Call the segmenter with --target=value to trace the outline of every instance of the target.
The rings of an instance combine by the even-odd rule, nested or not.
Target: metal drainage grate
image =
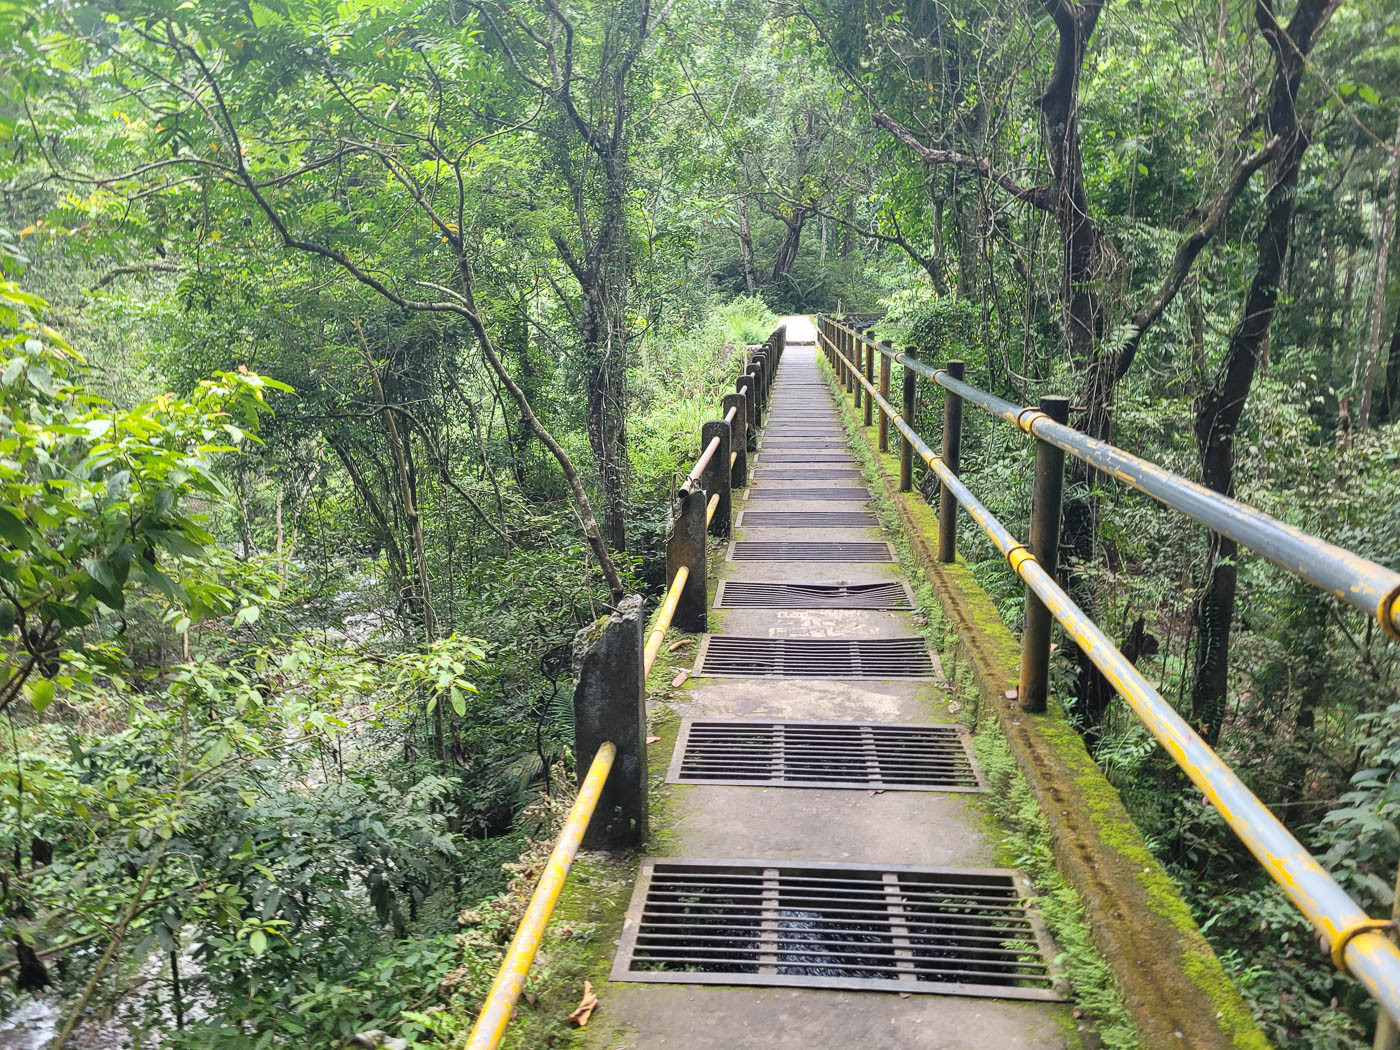
[[[693,673],[698,677],[761,677],[835,679],[921,680],[933,678],[934,667],[926,642],[919,637],[853,639],[803,637],[789,638],[707,635],[702,640]]]
[[[782,467],[766,468],[761,466],[755,467],[755,474],[765,480],[810,480],[855,481],[863,476],[859,469],[851,468],[844,469],[836,467]]]
[[[908,610],[913,608],[912,593],[903,581],[891,581],[867,583],[803,583],[726,580],[719,583],[714,608],[864,609],[871,610]]]
[[[785,500],[832,501],[868,501],[870,497],[868,490],[861,488],[750,488],[747,493],[747,498],[752,501]]]
[[[731,543],[728,561],[811,561],[834,562],[893,562],[895,558],[892,546],[886,542],[874,541],[796,541],[774,540],[742,540]]]
[[[879,523],[875,513],[863,511],[741,511],[734,522],[736,528],[765,528],[769,527],[808,528],[848,527],[853,528],[876,527]]]
[[[1003,869],[962,869],[820,863],[788,864],[762,860],[690,861],[644,857],[612,973],[612,980],[879,990],[1055,1001],[1062,999],[1050,962],[1052,948],[1039,921],[1025,904],[1026,888],[1018,873]]]
[[[802,787],[841,787],[886,790],[941,790],[971,793],[984,790],[973,765],[964,730],[957,726],[866,723],[771,721],[723,721],[684,719],[667,782]]]
[[[823,449],[814,449],[809,451],[763,452],[758,465],[808,463],[827,465],[832,464],[849,464],[854,467],[856,461],[848,456],[838,457]]]

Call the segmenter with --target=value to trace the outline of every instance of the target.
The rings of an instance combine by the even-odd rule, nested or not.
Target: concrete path
[[[1063,1004],[925,994],[785,988],[723,987],[718,973],[714,985],[610,982],[599,991],[603,1004],[589,1028],[588,1045],[616,1050],[737,1050],[810,1050],[814,1048],[946,1048],[950,1050],[1059,1050],[1075,1041],[1068,1007]],[[993,830],[979,794],[928,791],[883,791],[704,785],[664,785],[659,793],[653,856],[984,867],[995,866]],[[934,681],[870,681],[692,678],[676,704],[682,716],[914,723],[951,722],[941,671]],[[827,387],[821,386],[811,318],[788,317],[788,347],[774,384],[764,441],[798,425],[842,441],[811,468],[857,467]],[[710,611],[711,633],[771,637],[895,637],[919,633],[910,612],[760,608]],[[902,579],[898,563],[729,561],[722,548],[710,561],[713,579],[820,582]],[[761,440],[749,488],[735,510],[867,510],[859,501],[754,500],[754,494],[777,485],[787,489],[866,486],[863,478],[838,482],[796,480],[783,461],[783,481],[764,481],[776,465],[766,461]],[[879,528],[739,528],[734,540],[888,540]],[[672,756],[670,745],[653,747],[653,784],[663,780]]]

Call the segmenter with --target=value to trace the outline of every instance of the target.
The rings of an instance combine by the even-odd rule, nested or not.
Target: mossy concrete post
[[[731,530],[731,482],[730,457],[732,441],[730,425],[724,419],[703,423],[701,437],[702,452],[714,439],[719,439],[719,446],[699,479],[709,499],[718,496],[719,501],[709,525],[710,534],[720,537],[728,537]]]
[[[772,376],[769,354],[761,351],[753,356],[753,362],[758,368],[758,394],[761,412],[767,412]]]
[[[672,619],[673,626],[685,631],[699,633],[707,629],[707,581],[706,512],[709,495],[702,487],[681,491],[673,507],[673,517],[667,537],[666,574],[668,590],[682,566],[688,567],[689,572]]]
[[[1052,577],[1056,574],[1061,527],[1064,468],[1064,451],[1037,439],[1030,535],[1031,552]],[[1023,635],[1018,694],[1022,709],[1031,713],[1044,712],[1048,698],[1050,644],[1053,621],[1050,611],[1027,586],[1025,596],[1025,626]],[[1039,409],[1056,422],[1064,423],[1068,421],[1069,403],[1066,397],[1047,395],[1040,398]]]
[[[774,366],[775,370],[780,363],[786,348],[786,326],[780,325],[774,331],[771,337],[774,351]]]
[[[865,340],[861,338],[861,325],[856,325],[855,330],[855,336],[851,337],[851,360],[855,365],[854,371],[851,377],[851,395],[854,399],[855,408],[861,407],[862,400],[865,396],[865,391],[861,387],[861,375],[865,375]]]
[[[734,415],[731,425],[731,451],[735,457],[730,472],[730,489],[741,489],[748,484],[747,464],[748,446],[747,408],[745,395],[738,393],[725,395],[721,401],[726,417],[730,410],[734,409]]]
[[[856,358],[856,348],[858,344],[856,337],[857,326],[852,324],[849,330],[843,331],[843,350],[846,360],[841,364],[844,388],[847,395],[853,394],[853,368],[852,364]]]
[[[960,397],[945,389],[945,415],[942,448],[942,461],[955,476],[959,470],[962,429],[962,402]],[[946,484],[940,484],[938,560],[949,564],[956,560],[956,532],[957,502],[952,492]],[[965,372],[965,363],[959,360],[949,360],[946,369],[950,377],[961,380]]]
[[[882,353],[880,357],[879,380],[879,388],[881,397],[888,401],[890,392],[891,374],[891,354]],[[882,409],[878,421],[878,450],[886,454],[889,450],[889,419]]]
[[[879,350],[876,350],[875,343],[866,343],[865,348],[865,380],[870,386],[875,386],[875,358],[879,356]],[[869,393],[869,388],[865,388],[865,427],[875,423],[875,400]]]
[[[913,430],[916,425],[916,393],[917,373],[907,366],[902,366],[902,400],[901,415],[908,426]],[[901,434],[899,489],[904,492],[912,490],[913,468],[913,444]],[[912,358],[916,356],[913,347],[906,347],[904,356]]]
[[[747,372],[736,381],[736,392],[745,398],[747,447],[745,451],[752,451],[756,449],[757,430],[757,406],[752,377]]]
[[[642,597],[634,594],[624,597],[615,611],[574,635],[573,660],[576,770],[587,771],[601,743],[613,742],[618,752],[583,841],[586,848],[608,848],[640,846],[647,832],[648,769],[646,755],[646,727],[643,658],[644,619]]]
[[[752,380],[753,388],[753,395],[755,406],[755,426],[761,426],[764,418],[766,401],[765,396],[763,367],[761,361],[754,359],[749,366],[749,374]]]

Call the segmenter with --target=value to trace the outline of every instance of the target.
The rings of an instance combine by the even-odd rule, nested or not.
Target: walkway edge
[[[1259,1050],[1270,1045],[1167,874],[1150,851],[1112,784],[1102,775],[1079,736],[1057,712],[1042,716],[1026,716],[1014,698],[1019,676],[1020,646],[962,560],[952,565],[937,562],[937,515],[918,494],[898,492],[898,456],[877,452],[873,428],[860,427],[851,406],[838,397],[844,417],[878,465],[883,494],[896,509],[912,553],[957,636],[957,647],[971,668],[979,695],[996,717],[1026,781],[1050,825],[1057,863],[1081,898],[1098,949],[1111,964],[1145,1047],[1190,1047],[1199,1050]]]

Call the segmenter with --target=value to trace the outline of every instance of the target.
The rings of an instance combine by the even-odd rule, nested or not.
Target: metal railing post
[[[701,633],[707,628],[706,559],[706,514],[708,495],[702,487],[692,489],[680,491],[673,509],[673,519],[667,536],[666,575],[668,589],[682,566],[688,570],[688,576],[681,592],[671,624],[682,630]]]
[[[579,777],[590,767],[600,747],[610,741],[618,753],[582,841],[588,849],[640,845],[647,832],[648,767],[646,757],[646,722],[643,659],[644,612],[641,595],[627,595],[610,615],[576,634],[573,645],[575,760]]]
[[[700,478],[700,482],[709,499],[718,498],[718,503],[709,522],[709,532],[715,536],[726,537],[730,534],[731,520],[731,480],[730,457],[732,440],[730,424],[722,419],[703,423],[701,435],[701,449],[707,448],[711,441],[718,438],[719,445]]]
[[[734,454],[734,460],[730,470],[730,479],[731,495],[733,489],[747,486],[748,470],[748,445],[747,408],[745,395],[741,393],[724,395],[722,405],[727,416],[731,408],[735,412],[731,427],[730,451]]]
[[[945,389],[945,414],[942,451],[942,460],[952,473],[957,474],[959,469],[962,423],[962,401],[960,397]],[[957,500],[946,484],[942,484],[940,489],[938,561],[948,563],[955,561]],[[950,360],[947,364],[947,372],[954,379],[963,379],[966,364],[959,360]]]
[[[1036,443],[1030,538],[1031,552],[1051,578],[1056,574],[1061,525],[1064,469],[1064,451],[1038,439]],[[1049,690],[1049,660],[1053,620],[1050,612],[1040,599],[1027,586],[1025,600],[1025,619],[1018,691],[1021,709],[1033,713],[1045,711]],[[1064,423],[1068,420],[1069,402],[1065,397],[1047,395],[1040,398],[1039,409],[1056,422]]]
[[[916,397],[917,374],[905,364],[902,369],[902,417],[911,429],[917,430]],[[913,479],[913,446],[909,439],[901,435],[899,491],[911,491]],[[905,353],[906,357],[914,356],[914,348],[906,348]]]
[[[881,352],[879,366],[879,388],[882,399],[889,400],[891,377],[891,354]],[[883,411],[879,414],[878,427],[878,450],[883,453],[889,452],[889,419]],[[892,346],[887,343],[883,344],[892,351]]]

